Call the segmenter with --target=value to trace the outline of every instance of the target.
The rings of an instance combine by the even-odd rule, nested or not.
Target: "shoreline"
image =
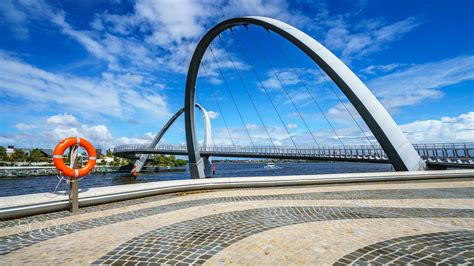
[[[57,169],[53,166],[18,166],[12,167],[0,167],[0,178],[12,178],[33,177],[48,176],[57,174]],[[122,172],[126,173],[131,171],[128,169],[123,169],[122,166],[97,166],[92,169],[91,173],[93,174]],[[164,172],[181,171],[185,171],[187,167],[175,167],[158,166],[154,167],[146,167],[143,172],[147,173],[152,172]]]

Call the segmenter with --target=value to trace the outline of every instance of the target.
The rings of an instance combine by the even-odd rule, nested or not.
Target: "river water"
[[[340,162],[316,162],[314,163],[279,163],[275,169],[265,169],[266,164],[248,163],[217,163],[216,166],[217,171],[215,177],[236,177],[259,176],[300,175],[337,173],[372,172],[392,171],[391,165],[387,164],[360,163]],[[94,174],[87,176],[80,181],[79,186],[81,190],[87,189],[93,187],[98,187],[150,182],[168,180],[190,179],[189,172],[184,172],[139,173],[137,180],[129,173],[120,173]],[[53,192],[58,182],[57,176],[40,176],[38,177],[28,177],[0,178],[0,197],[25,194],[47,192]],[[59,182],[58,191],[63,191],[68,189],[68,185],[64,182]]]

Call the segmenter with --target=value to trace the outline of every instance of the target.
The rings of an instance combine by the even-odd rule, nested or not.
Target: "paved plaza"
[[[56,264],[191,264],[332,264],[341,265],[346,264],[423,263],[474,264],[474,179],[451,179],[447,180],[435,180],[263,188],[212,190],[174,193],[83,208],[75,216],[66,211],[0,222],[0,262],[7,265],[25,263]]]

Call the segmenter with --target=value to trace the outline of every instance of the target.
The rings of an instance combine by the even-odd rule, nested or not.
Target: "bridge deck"
[[[330,161],[389,163],[388,158],[382,148],[378,146],[362,145],[339,147],[341,146],[326,147],[304,148],[284,147],[260,147],[230,146],[218,146],[202,147],[200,152],[202,156],[252,158],[285,159],[300,159]],[[455,167],[474,167],[474,143],[452,143],[448,144],[419,144],[413,145],[421,156],[429,165],[433,165]],[[187,155],[187,148],[183,145],[161,145],[151,149],[147,144],[117,146],[114,150],[114,155],[127,158],[135,158],[140,154],[158,154],[181,155]]]

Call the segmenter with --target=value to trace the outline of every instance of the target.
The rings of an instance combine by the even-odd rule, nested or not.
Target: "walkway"
[[[372,162],[377,163],[390,163],[389,159],[382,148],[377,145],[346,145],[348,146],[308,147],[262,147],[240,146],[209,146],[200,148],[200,155],[207,156],[255,158],[296,159],[330,161]],[[428,144],[413,144],[414,148],[427,163],[432,166],[474,167],[474,143],[450,143]],[[141,154],[159,154],[188,155],[187,147],[184,145],[159,145],[151,149],[149,144],[129,144],[115,147],[113,152],[116,156],[133,159],[137,158]]]
[[[300,263],[307,264],[363,262],[427,262],[474,263],[474,178],[461,179],[307,186],[243,189],[213,190],[168,194],[83,208],[74,217],[65,211],[0,222],[0,260],[4,264],[18,263],[95,264],[103,263],[108,264],[129,262],[164,263],[232,264],[255,263],[275,264]]]

